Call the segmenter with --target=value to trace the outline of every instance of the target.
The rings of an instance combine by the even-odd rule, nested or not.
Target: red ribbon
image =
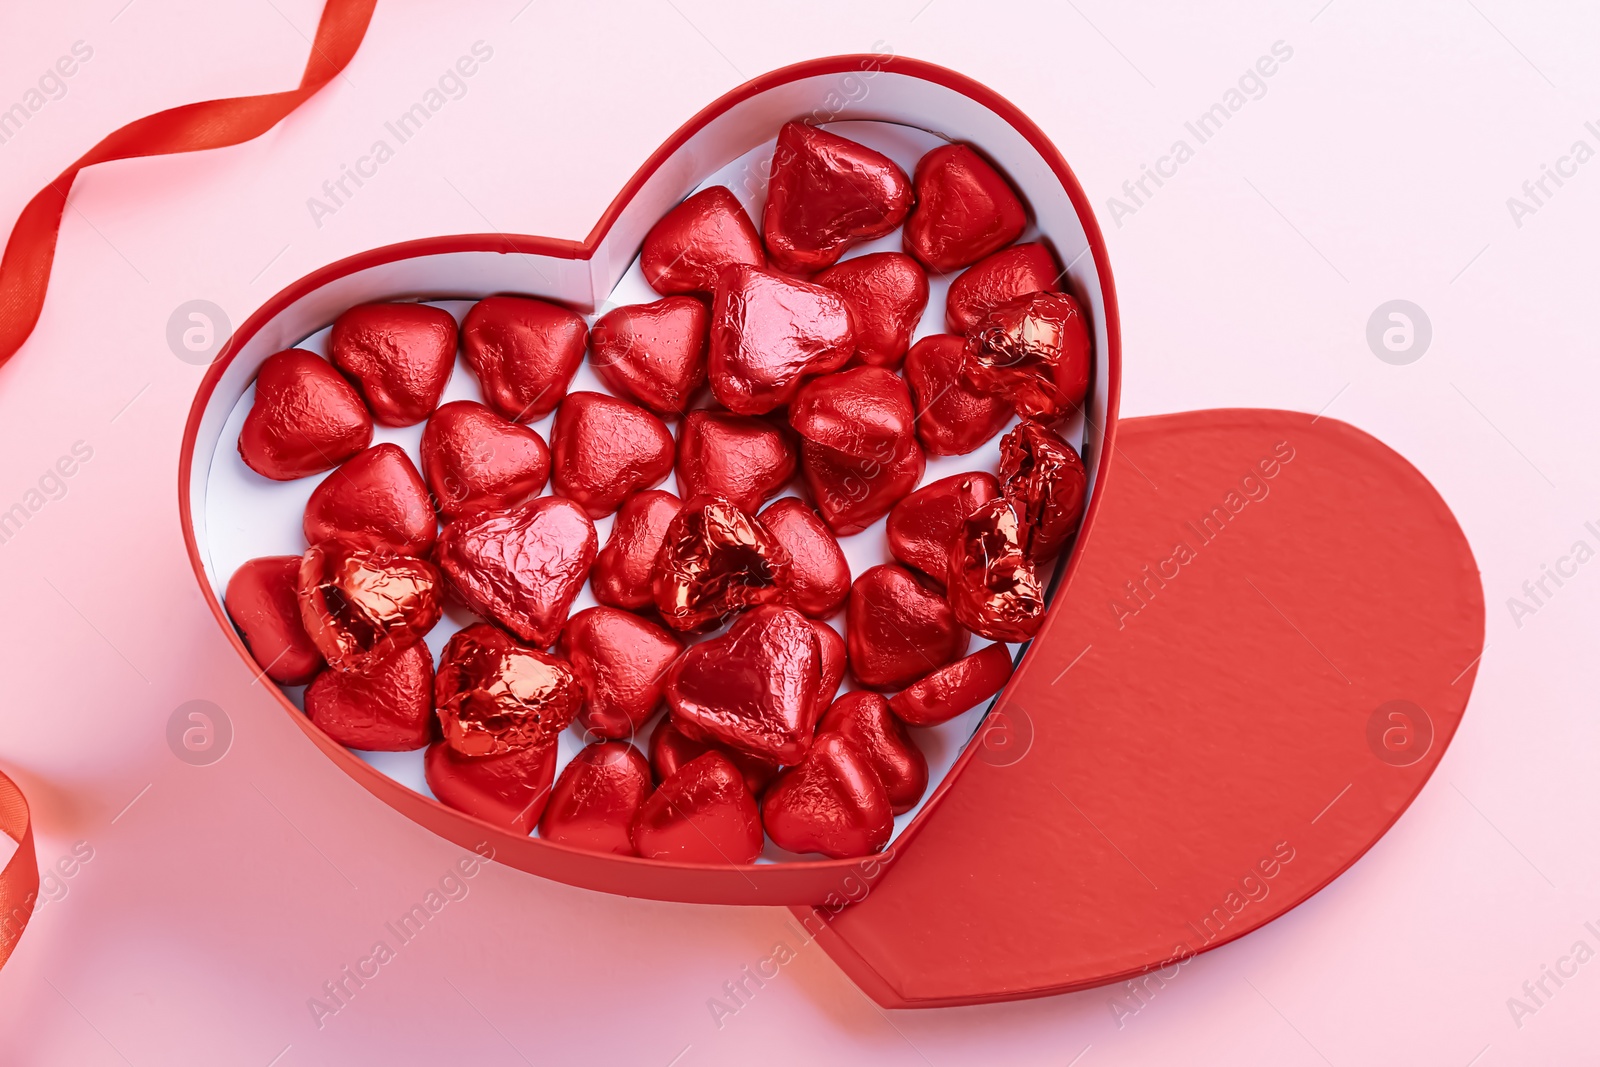
[[[67,195],[79,171],[98,162],[202,150],[239,144],[266,132],[340,73],[359,49],[377,0],[327,0],[300,84],[293,91],[200,102],[169,109],[134,121],[111,133],[66,169],[26,205],[12,231],[0,263],[0,366],[9,360],[30,335],[42,310]],[[0,773],[0,830],[19,843],[17,849],[0,874],[0,967],[6,962],[26,927],[36,904],[39,878],[29,810],[25,797],[12,780]]]
[[[327,0],[299,87],[285,92],[199,102],[170,109],[133,121],[105,137],[29,201],[17,220],[0,261],[0,366],[9,360],[31,334],[42,309],[68,193],[80,169],[100,162],[231,146],[253,139],[273,127],[342,71],[359,49],[377,0]]]

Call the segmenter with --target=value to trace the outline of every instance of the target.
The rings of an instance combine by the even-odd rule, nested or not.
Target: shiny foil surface
[[[238,442],[239,455],[252,470],[272,480],[288,480],[328,471],[368,447],[373,435],[373,418],[354,388],[324,359],[303,350],[291,349],[269,356],[258,370],[252,407],[244,422]]]
[[[443,527],[434,555],[451,588],[470,609],[504,627],[524,643],[546,649],[555,642],[571,604],[583,586],[598,550],[598,538],[592,521],[580,506],[564,498],[545,496],[513,511],[488,513],[457,519]]]
[[[799,764],[780,775],[763,797],[761,813],[767,833],[779,847],[798,853],[820,853],[833,859],[868,855],[883,850],[893,830],[893,816],[887,790],[869,761],[852,740],[838,733],[822,734]]]
[[[553,492],[580,504],[592,519],[611,514],[624,499],[636,491],[655,487],[674,469],[674,440],[664,421],[643,407],[598,392],[573,392],[560,404],[551,432],[552,463],[551,480]]]
[[[968,385],[963,376],[967,345],[966,339],[948,334],[935,334],[923,338],[914,345],[905,360],[904,374],[914,398],[917,413],[916,432],[924,448],[932,455],[964,455],[974,451],[1000,431],[1014,414],[1014,406],[1002,395],[991,395]]]
[[[890,709],[909,726],[928,727],[943,723],[989,699],[1003,688],[1013,672],[1012,653],[1004,643],[995,643],[935,671],[895,694],[889,701]]]
[[[669,716],[655,726],[649,744],[649,757],[655,780],[658,784],[673,776],[683,766],[706,752],[715,750],[727,757],[740,771],[750,792],[758,796],[779,770],[778,764],[708,741],[691,738],[678,729]]]
[[[618,740],[588,745],[567,764],[556,781],[539,824],[540,838],[591,851],[627,855],[635,854],[631,838],[631,827],[643,804],[654,788],[649,763],[633,745]]]
[[[584,355],[588,328],[582,317],[565,307],[542,300],[510,296],[491,296],[474,304],[464,319],[461,336],[464,353],[479,382],[485,403],[504,417],[515,422],[531,422],[549,413],[560,403]]]
[[[779,492],[792,478],[799,462],[796,439],[786,426],[768,419],[707,410],[691,411],[680,425],[676,470],[680,491],[690,497],[707,495],[722,496],[746,512],[755,513],[765,501]]]
[[[916,439],[907,439],[868,458],[855,459],[808,441],[801,443],[801,465],[807,486],[825,522],[839,537],[858,533],[888,513],[895,503],[913,490],[925,471],[926,456]]]
[[[617,307],[599,318],[591,329],[589,363],[602,382],[614,392],[666,417],[682,414],[705,379],[710,310],[704,300],[685,296],[670,296],[652,303]]]
[[[891,370],[898,369],[910,345],[912,336],[927,305],[929,288],[926,272],[912,257],[897,252],[879,252],[864,255],[838,263],[815,277],[814,282],[843,296],[850,307],[855,330],[858,361]]]
[[[897,561],[926,575],[941,587],[945,586],[951,546],[960,533],[965,520],[980,505],[1001,495],[999,483],[992,474],[978,471],[954,475],[928,484],[897,503],[890,512],[885,531],[889,550]]]
[[[1010,502],[1003,497],[982,505],[965,521],[960,538],[952,545],[947,585],[950,605],[963,626],[990,640],[1016,642],[1030,639],[1042,625],[1045,613],[1044,586],[1025,548],[1024,526]]]
[[[821,619],[830,617],[842,607],[849,591],[851,576],[848,562],[837,540],[813,507],[796,497],[783,497],[771,503],[758,516],[791,559],[791,578],[788,603],[813,618]]]
[[[550,453],[543,438],[534,430],[505,418],[479,402],[463,400],[444,404],[432,415],[423,431],[420,448],[422,473],[445,521],[476,513],[516,507],[538,496],[550,474]]]
[[[708,354],[708,374],[713,394],[722,405],[738,414],[761,415],[790,402],[804,377],[833,371],[844,365],[855,351],[855,338],[849,309],[843,297],[831,290],[753,267],[735,266],[723,270],[715,286]]]
[[[904,249],[939,274],[964,268],[1014,242],[1028,225],[1026,211],[1010,184],[972,148],[961,143],[933,148],[918,161],[913,178],[917,206],[906,221],[903,235]]]
[[[778,602],[786,597],[791,583],[791,563],[786,551],[764,524],[720,497],[698,497],[686,502],[666,530],[652,582],[654,603],[663,620],[675,630],[693,632],[713,629],[733,614],[753,605]]]
[[[820,718],[833,701],[848,669],[847,658],[847,647],[844,638],[831,624],[811,617],[810,623],[818,638],[821,661],[821,678],[816,697],[816,718]],[[753,608],[747,613],[746,618],[762,618],[786,609],[786,605],[770,604]]]
[[[1083,513],[1087,484],[1086,468],[1075,449],[1056,432],[1031,420],[1022,421],[1001,440],[1000,478],[1003,494],[1012,504],[1024,526],[1026,551],[1037,564],[1047,561],[1058,555],[1076,530]]]
[[[818,735],[837,734],[853,742],[884,786],[892,813],[897,815],[913,808],[927,789],[929,777],[926,757],[909,736],[904,725],[891,711],[889,701],[879,693],[864,690],[848,693],[834,701],[818,725]]]
[[[859,684],[872,689],[899,689],[964,654],[969,638],[942,594],[931,582],[896,564],[884,564],[869,569],[855,580],[847,607],[846,637],[850,669]]]
[[[741,264],[764,268],[767,264],[765,251],[754,224],[730,189],[717,185],[690,196],[658,221],[644,239],[639,262],[647,283],[659,294],[710,293],[723,266]]]
[[[1052,422],[1065,416],[1082,403],[1087,391],[1091,356],[1088,328],[1076,300],[1064,293],[1034,293],[994,307],[969,333],[962,369],[964,383],[979,391],[1008,398],[1022,415]]]
[[[965,336],[994,307],[1033,292],[1058,292],[1062,272],[1050,250],[1043,243],[1031,242],[1003,249],[979,261],[956,278],[949,288],[946,300],[946,323],[949,333]]]
[[[913,201],[911,183],[903,171],[887,157],[856,142],[800,122],[788,122],[780,129],[773,154],[762,222],[763,237],[773,266],[789,273],[809,273],[829,267],[852,245],[887,235],[904,221]]]
[[[800,388],[789,408],[789,423],[802,438],[852,459],[866,459],[894,453],[913,438],[914,414],[911,395],[903,378],[891,371],[876,366],[859,366],[811,379]]]
[[[458,338],[456,319],[442,309],[417,303],[370,303],[348,309],[335,320],[329,342],[330,361],[354,381],[377,422],[387,426],[410,426],[425,419],[436,407],[454,369]]]
[[[562,658],[517,644],[504,632],[482,622],[454,633],[440,658],[435,685],[436,706],[445,743],[464,757],[496,756],[526,748],[554,746],[559,733],[574,720],[582,704],[583,691],[571,666]]]
[[[596,600],[604,605],[633,611],[654,607],[652,580],[657,559],[667,528],[683,506],[678,497],[664,490],[645,490],[630,496],[619,508],[606,544],[600,550],[590,571],[590,585]]]
[[[723,754],[711,750],[685,764],[644,802],[632,828],[632,839],[637,853],[643,857],[685,863],[712,864],[747,864],[760,854],[764,843],[759,810],[738,769]]]
[[[425,779],[431,791],[445,805],[520,834],[529,834],[538,823],[550,796],[558,753],[555,745],[526,748],[500,755],[478,758],[464,757],[443,741],[429,746],[424,758]]]
[[[436,540],[437,518],[426,486],[406,452],[395,444],[383,443],[363,451],[329,474],[313,491],[305,509],[302,525],[307,543],[314,544],[335,538],[353,546],[413,556],[427,556]]]
[[[224,597],[226,610],[262,672],[273,681],[286,686],[305,685],[324,668],[325,659],[302,622],[297,589],[301,556],[272,556],[253,558],[238,568],[230,578]]]
[[[302,556],[297,581],[298,598],[304,627],[332,668],[361,671],[420,641],[442,616],[439,571],[425,560],[383,552],[350,547],[336,540],[314,545]]]
[[[431,653],[421,641],[361,671],[325,670],[304,691],[304,708],[307,716],[332,739],[351,748],[366,751],[409,751],[422,748],[434,739],[434,667]]]
[[[587,733],[606,739],[631,739],[662,704],[666,673],[682,650],[682,643],[672,633],[653,622],[621,610],[600,606],[581,611],[569,618],[558,643],[558,653],[566,659],[583,690],[584,705],[576,718]]]
[[[794,764],[810,745],[819,709],[816,698],[821,682],[821,648],[811,622],[794,609],[784,609],[743,616],[722,636],[689,647],[667,673],[666,694],[676,726],[690,737],[713,741],[781,765]]]

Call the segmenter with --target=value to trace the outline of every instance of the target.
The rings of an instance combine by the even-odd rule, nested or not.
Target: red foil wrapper
[[[655,779],[658,784],[672,777],[682,766],[709,751],[718,751],[729,759],[740,771],[750,792],[758,796],[779,770],[778,764],[707,741],[692,739],[677,728],[671,719],[667,718],[657,724],[651,735],[649,745],[650,760]]]
[[[850,669],[862,686],[875,689],[898,689],[964,654],[969,638],[944,598],[933,584],[896,564],[885,564],[868,569],[854,582],[847,610],[846,637]]]
[[[720,752],[710,751],[690,761],[664,782],[643,804],[633,826],[632,839],[637,853],[643,857],[685,863],[716,864],[745,864],[754,861],[764,847],[760,812],[737,767]]]
[[[467,361],[477,376],[486,404],[512,422],[529,422],[548,414],[560,403],[582,359],[587,341],[587,326],[581,316],[554,303],[522,297],[496,296],[481,300],[470,309],[462,325],[462,344]]]
[[[963,338],[948,334],[925,336],[913,346],[905,361],[904,374],[914,398],[917,412],[916,429],[919,440],[931,455],[965,455],[975,450],[999,432],[1014,414],[1014,408],[1004,396],[988,395],[968,385],[962,376],[967,344]]]
[[[719,277],[714,293],[707,373],[715,399],[733,412],[746,415],[765,414],[789,402],[805,377],[830,372],[844,365],[856,349],[850,311],[843,297],[831,290],[748,266],[726,267]]]
[[[632,738],[662,704],[667,671],[683,649],[680,641],[663,627],[627,612],[607,607],[596,607],[581,611],[567,621],[557,649],[567,659],[584,692],[584,705],[577,718],[589,734],[608,739]]]
[[[1082,403],[1089,385],[1090,343],[1087,324],[1076,301],[1065,293],[1036,293],[996,306],[976,325],[968,338],[962,370],[964,382],[978,391],[1009,398],[1023,415],[1048,421],[1059,420]]]
[[[894,370],[900,366],[929,299],[929,287],[926,273],[914,259],[901,253],[883,252],[864,255],[837,264],[818,275],[814,283],[842,294],[850,307],[856,332],[857,358],[862,363]]]
[[[602,316],[591,329],[589,362],[598,377],[613,392],[636,401],[659,415],[669,417],[682,414],[706,376],[706,354],[709,326],[709,308],[703,300],[691,297],[673,296],[652,303],[621,306]]]
[[[953,281],[947,294],[946,311],[946,326],[951,334],[966,335],[994,307],[1033,292],[1058,292],[1062,272],[1048,248],[1041,243],[1031,242],[1004,249],[978,262]]]
[[[611,514],[624,499],[636,491],[657,486],[673,470],[674,440],[662,419],[643,408],[602,393],[576,392],[569,395],[559,409],[551,432],[553,465],[551,479],[554,491],[580,504],[592,519]]]
[[[371,447],[343,464],[314,489],[303,516],[303,532],[310,545],[336,538],[354,546],[413,556],[425,556],[434,546],[437,528],[435,511],[426,486],[407,454],[396,444],[386,443]]]
[[[626,742],[612,741],[587,746],[564,768],[553,789],[539,825],[540,838],[591,851],[624,855],[634,855],[630,829],[643,804],[653,790],[649,764],[636,748]]]
[[[766,832],[779,847],[798,853],[817,852],[835,859],[862,856],[882,851],[893,832],[893,816],[887,791],[869,761],[852,740],[836,732],[821,735],[799,764],[782,774],[763,797],[761,812]]]
[[[420,641],[442,617],[438,569],[421,559],[348,546],[336,540],[314,545],[302,556],[297,582],[301,618],[307,632],[330,665],[341,670],[364,670]]]
[[[562,658],[519,645],[495,627],[480,622],[453,634],[440,659],[435,687],[438,715],[445,743],[464,757],[497,756],[522,749],[554,746],[560,731],[573,721],[582,704],[583,692],[571,666]]]
[[[860,366],[810,380],[798,392],[789,410],[790,424],[804,440],[830,449],[854,460],[894,454],[913,436],[914,413],[910,393],[901,376],[880,367]]]
[[[497,756],[474,758],[463,756],[442,741],[429,746],[424,758],[425,780],[435,796],[448,806],[523,835],[529,834],[538,823],[550,796],[558,754],[556,745],[527,748]]]
[[[787,552],[762,522],[719,497],[698,497],[686,502],[666,530],[652,583],[655,606],[666,623],[677,631],[704,631],[716,628],[728,617],[753,605],[778,602],[786,597],[791,583],[791,563]]]
[[[1076,450],[1055,431],[1027,419],[1002,438],[1000,472],[1002,491],[1023,522],[1027,554],[1037,563],[1052,559],[1061,551],[1078,526],[1084,508],[1087,479],[1086,469]]]
[[[330,470],[368,447],[373,435],[373,419],[353,387],[326,361],[304,350],[291,349],[269,356],[258,370],[252,407],[244,422],[238,442],[240,456],[251,469],[273,480],[289,480]]]
[[[792,273],[811,273],[832,265],[848,247],[891,233],[906,217],[912,202],[911,184],[904,172],[887,157],[856,142],[800,122],[788,122],[779,131],[770,169],[770,181],[763,216],[763,234],[771,261],[778,269]]]
[[[969,472],[948,477],[931,483],[898,502],[890,512],[886,526],[886,536],[890,552],[897,561],[921,572],[943,587],[946,582],[950,548],[960,533],[964,522],[978,506],[1001,495],[999,482],[987,472]]]
[[[360,672],[328,670],[317,676],[304,693],[305,714],[332,739],[348,747],[366,751],[408,751],[422,748],[434,739],[434,670],[431,652],[421,641]]]
[[[962,269],[1015,241],[1027,226],[1027,212],[1007,181],[971,148],[961,143],[937,147],[918,160],[913,179],[917,204],[907,221],[903,233],[904,248],[937,273]]]
[[[435,556],[452,589],[469,608],[504,627],[521,641],[539,648],[548,648],[557,638],[571,604],[582,588],[597,552],[598,538],[592,522],[579,504],[560,497],[541,497],[515,511],[488,513],[454,520],[440,533]]]
[[[596,600],[605,605],[628,610],[638,610],[654,606],[652,580],[658,555],[667,529],[682,507],[679,497],[663,490],[644,490],[627,499],[618,511],[608,540],[597,556],[590,573],[590,585]]]
[[[667,677],[666,694],[677,728],[690,737],[712,741],[781,765],[794,764],[811,744],[818,712],[816,697],[821,681],[821,648],[810,620],[791,608],[740,617],[723,636],[689,647],[672,667]]]
[[[894,504],[912,491],[924,473],[926,460],[924,452],[915,439],[909,438],[870,458],[855,459],[808,441],[802,443],[801,464],[809,491],[828,526],[840,537],[860,532],[887,514]]]
[[[845,640],[833,626],[819,619],[811,618],[809,621],[818,638],[821,658],[821,681],[818,689],[816,703],[818,720],[832,703],[847,671],[847,649]],[[761,618],[786,609],[784,605],[770,604],[752,608],[745,618]],[[752,789],[759,794],[759,789]]]
[[[854,743],[885,787],[892,813],[898,815],[913,808],[926,790],[929,775],[926,758],[907,733],[903,724],[891,713],[889,701],[880,694],[869,691],[857,691],[846,694],[833,702],[817,727],[819,735],[837,734],[847,738]]]
[[[960,538],[952,545],[948,576],[949,603],[962,625],[990,640],[1016,642],[1030,639],[1043,623],[1045,613],[1044,588],[1034,564],[1024,549],[1025,533],[1022,522],[1010,502],[1003,497],[983,505],[965,521]]]
[[[379,424],[390,426],[410,426],[422,421],[436,408],[454,369],[458,337],[456,320],[442,309],[416,303],[375,303],[356,306],[342,313],[332,327],[329,349],[331,361],[355,383]]]
[[[441,406],[429,420],[421,438],[422,472],[444,520],[520,506],[538,495],[549,477],[551,455],[542,437],[532,429],[510,421],[476,401],[456,401]]]
[[[253,559],[240,566],[229,580],[224,599],[227,612],[263,673],[274,681],[286,686],[305,685],[323,669],[324,658],[302,622],[297,590],[301,560],[300,556],[272,556]]]
[[[903,721],[912,726],[927,727],[941,724],[977,706],[999,692],[1010,678],[1014,666],[1010,649],[1003,643],[995,643],[933,672],[891,697],[888,706]]]
[[[785,497],[771,503],[759,517],[791,559],[791,580],[788,602],[809,616],[820,619],[833,615],[842,607],[849,591],[851,576],[848,562],[834,535],[812,507],[796,497]]]
[[[641,268],[648,284],[662,295],[711,291],[723,266],[741,264],[765,268],[766,256],[755,226],[733,193],[724,186],[715,186],[689,197],[660,219],[645,238],[640,255]]]
[[[685,497],[721,495],[746,512],[755,513],[764,501],[775,495],[792,479],[798,464],[796,444],[787,428],[766,419],[698,409],[689,413],[680,426],[676,470],[679,489]]]

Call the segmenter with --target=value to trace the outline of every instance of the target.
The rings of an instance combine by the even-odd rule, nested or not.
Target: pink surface
[[[1005,1062],[1546,1063],[1587,1048],[1600,993],[1593,963],[1539,991],[1542,966],[1570,968],[1575,941],[1599,950],[1600,859],[1586,842],[1600,799],[1593,768],[1600,586],[1573,546],[1600,547],[1592,398],[1600,384],[1588,321],[1600,180],[1585,166],[1532,199],[1521,189],[1592,133],[1594,19],[1482,4],[1393,11],[1350,4],[1138,14],[1099,4],[1032,9],[1026,34],[957,0],[863,10],[840,3],[783,30],[738,4],[643,2],[599,31],[579,9],[515,0],[473,13],[400,4],[382,8],[348,75],[262,140],[214,154],[108,165],[79,179],[38,332],[0,376],[0,507],[40,505],[0,546],[9,607],[0,630],[7,679],[0,758],[34,803],[40,861],[64,871],[0,979],[0,1052],[17,1063],[645,1062]],[[777,910],[692,907],[597,896],[491,866],[446,884],[455,896],[319,1029],[306,1001],[365,958],[394,921],[456,868],[459,852],[384,807],[314,751],[240,666],[194,590],[178,530],[173,480],[184,413],[201,372],[167,348],[167,317],[185,300],[213,300],[236,322],[285,282],[351,252],[394,240],[491,228],[579,237],[638,162],[692,111],[747,76],[812,55],[871,49],[875,44],[959,68],[1011,99],[1049,132],[1096,201],[1118,278],[1125,330],[1125,416],[1232,404],[1327,410],[1398,449],[1435,484],[1465,529],[1484,576],[1488,645],[1468,715],[1428,788],[1372,852],[1305,906],[1253,936],[1197,959],[1145,1003],[1102,989],[1029,1003],[887,1015],[877,1009]],[[0,147],[0,216],[7,220],[64,163],[120,122],[189,99],[281,88],[296,81],[319,7],[303,1],[239,8],[113,0],[89,10],[19,9],[0,43],[0,107],[10,107],[79,39],[95,54]],[[307,204],[480,39],[494,55],[346,204],[314,221]],[[232,749],[209,767],[180,762],[167,743],[168,718],[191,700],[214,702],[232,722]],[[1374,308],[1400,297],[1427,309],[1432,346],[1405,367],[1376,359],[1365,335]],[[1281,40],[1293,50],[1204,144],[1186,129]],[[1145,165],[1178,169],[1134,200],[1119,189]],[[93,456],[60,481],[45,474],[80,441]],[[1162,163],[1182,137],[1193,156]]]

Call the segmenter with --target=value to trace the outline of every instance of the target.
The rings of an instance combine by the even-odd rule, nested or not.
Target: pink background
[[[486,5],[384,4],[348,73],[263,139],[216,153],[105,165],[80,178],[64,223],[52,289],[36,334],[0,377],[0,512],[82,440],[94,454],[0,551],[0,657],[9,685],[0,718],[0,762],[33,801],[41,864],[93,849],[38,914],[0,980],[0,1060],[29,1064],[338,1064],[354,1062],[903,1063],[1550,1063],[1591,1047],[1600,1001],[1600,962],[1591,960],[1518,1026],[1505,1002],[1600,925],[1599,778],[1595,772],[1600,564],[1585,565],[1519,626],[1505,602],[1600,524],[1594,234],[1600,231],[1600,160],[1590,160],[1518,225],[1505,202],[1580,139],[1600,149],[1600,74],[1591,61],[1600,15],[1482,0],[1388,5],[1352,0],[1127,8],[1098,0],[1021,6],[1003,18],[968,0],[785,6],[783,19],[727,0],[643,0],[603,22],[550,0]],[[200,599],[182,547],[174,489],[181,427],[201,372],[167,348],[167,316],[187,299],[214,300],[238,323],[281,285],[373,244],[487,228],[579,238],[636,165],[694,110],[747,77],[811,56],[877,45],[958,68],[1014,100],[1053,136],[1101,212],[1121,297],[1125,340],[1124,416],[1229,404],[1323,410],[1378,435],[1418,465],[1453,506],[1478,555],[1488,606],[1488,646],[1465,723],[1431,783],[1391,833],[1334,885],[1275,925],[1200,959],[1133,1016],[1113,1012],[1114,987],[1020,1005],[884,1014],[809,945],[719,1028],[706,1002],[793,936],[783,910],[689,907],[598,896],[490,865],[321,1030],[306,1005],[456,862],[459,852],[385,808],[316,753],[232,653]],[[283,89],[297,82],[320,7],[310,0],[240,5],[103,0],[9,12],[0,50],[0,110],[11,106],[79,39],[94,54],[0,151],[0,221],[94,140],[129,119],[189,100]],[[317,227],[305,204],[480,39],[494,57],[350,202]],[[1158,157],[1280,39],[1294,57],[1135,213],[1113,223],[1107,199]],[[233,749],[211,767],[182,764],[165,742],[170,713],[195,698],[221,705],[234,725]],[[1371,311],[1395,297],[1417,302],[1432,320],[1432,347],[1408,367],[1379,362],[1364,339]]]

